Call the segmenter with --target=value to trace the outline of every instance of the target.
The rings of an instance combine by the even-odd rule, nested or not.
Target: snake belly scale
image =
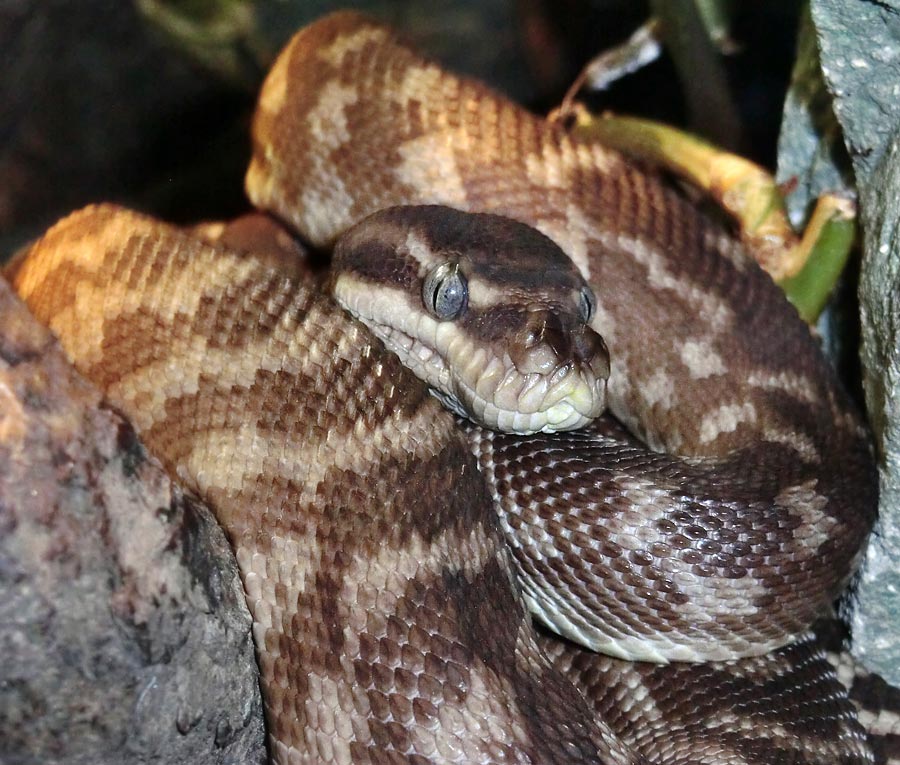
[[[135,214],[107,207],[91,208],[54,226],[17,269],[15,284],[34,312],[54,330],[77,367],[133,419],[146,443],[186,485],[211,504],[234,544],[254,620],[273,755],[278,762],[460,762],[607,763],[870,762],[863,737],[808,629],[850,575],[874,516],[874,472],[864,429],[801,322],[727,234],[658,182],[602,148],[579,144],[476,84],[454,78],[405,48],[388,29],[352,14],[338,14],[299,33],[277,62],[259,100],[248,189],[251,199],[318,244],[329,244],[372,212],[394,205],[430,203],[503,214],[535,226],[569,254],[597,296],[591,324],[609,345],[611,410],[640,440],[605,419],[584,433],[513,436],[456,422],[411,374],[313,284],[287,277],[259,261]],[[525,604],[547,624],[583,644],[630,659],[713,660],[708,665],[641,665],[597,655],[534,631]],[[364,241],[394,241],[398,226],[372,218],[360,224]],[[761,714],[722,690],[737,683],[770,703]],[[433,248],[440,237],[411,220],[404,233]],[[667,695],[659,678],[689,675],[698,683]]]

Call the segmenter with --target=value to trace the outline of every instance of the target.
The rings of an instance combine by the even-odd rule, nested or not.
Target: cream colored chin
[[[587,425],[592,419],[581,414],[567,402],[563,401],[544,411],[530,414],[498,409],[488,402],[485,402],[483,419],[492,423],[488,426],[492,429],[515,434],[526,435],[542,432],[547,433],[576,429]]]
[[[521,375],[513,368],[493,391],[493,395],[485,396],[479,393],[483,386],[467,387],[462,381],[459,396],[466,410],[473,412],[473,419],[494,430],[525,435],[541,432],[548,433],[582,428],[602,413],[605,407],[605,382],[589,380],[574,370],[564,374],[541,375],[537,374]]]

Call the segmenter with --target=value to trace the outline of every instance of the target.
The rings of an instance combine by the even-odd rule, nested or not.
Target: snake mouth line
[[[597,380],[570,362],[562,362],[547,373],[521,373],[506,353],[502,358],[456,335],[443,344],[437,341],[431,345],[394,326],[379,325],[371,328],[385,345],[399,356],[402,362],[429,385],[433,394],[449,409],[490,429],[521,434],[570,430],[585,426],[605,409],[605,381]]]

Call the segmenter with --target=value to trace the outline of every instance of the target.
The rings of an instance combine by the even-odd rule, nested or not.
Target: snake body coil
[[[246,181],[252,202],[286,220],[314,244],[327,244],[364,216],[391,205],[430,203],[505,215],[535,226],[569,254],[597,296],[592,324],[610,350],[609,405],[613,414],[654,450],[592,437],[516,439],[486,435],[477,438],[481,465],[492,481],[531,607],[556,629],[585,645],[631,659],[721,659],[769,650],[800,634],[844,586],[874,519],[876,478],[865,429],[808,331],[771,280],[747,259],[731,237],[656,179],[601,146],[578,141],[476,83],[453,76],[406,48],[390,30],[351,14],[338,14],[300,32],[281,55],[263,88],[254,125],[254,154]],[[386,226],[371,232],[407,249]],[[536,487],[521,477],[535,471],[542,478]]]
[[[803,326],[771,282],[743,256],[731,238],[655,179],[602,148],[579,143],[475,84],[450,76],[401,45],[389,30],[351,14],[336,14],[299,33],[276,63],[260,98],[247,188],[254,203],[288,221],[313,243],[327,244],[375,211],[398,204],[437,203],[506,215],[535,226],[569,254],[597,297],[590,324],[610,346],[610,408],[642,441],[607,419],[580,433],[513,436],[459,425],[403,366],[310,281],[285,276],[262,261],[139,216],[107,207],[91,208],[58,224],[35,246],[15,274],[16,289],[56,333],[74,363],[132,418],[147,444],[183,482],[212,505],[235,547],[254,620],[273,754],[279,762],[373,763],[390,762],[676,763],[869,762],[864,736],[808,628],[848,579],[874,517],[874,472],[863,426]],[[401,215],[362,222],[356,246],[406,257],[417,247],[434,250],[443,238],[441,223]],[[534,631],[524,603],[546,623],[579,643],[629,659],[714,660],[706,664],[643,665],[603,656]]]

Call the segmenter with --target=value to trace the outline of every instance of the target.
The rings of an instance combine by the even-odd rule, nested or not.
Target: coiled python
[[[521,306],[507,316],[533,354],[510,341],[506,354],[532,372],[579,369],[584,379],[607,372],[599,332],[609,349],[608,406],[640,440],[606,419],[578,433],[520,436],[461,426],[363,326],[342,312],[314,279],[286,275],[260,258],[112,207],[89,208],[52,228],[16,269],[15,285],[34,312],[56,332],[74,363],[131,417],[151,449],[217,512],[235,547],[254,621],[273,756],[278,762],[667,762],[869,762],[864,736],[809,628],[847,581],[874,518],[875,476],[864,428],[800,320],[728,235],[653,177],[599,146],[583,144],[473,83],[451,76],[403,46],[389,30],[353,14],[335,14],[298,33],[276,63],[260,96],[247,189],[252,200],[319,246],[341,238],[336,292],[365,322],[376,290],[423,316],[423,296],[449,301],[454,342],[465,345],[499,315],[498,269],[471,266],[503,254],[511,229],[532,243],[544,237],[508,221],[477,227],[453,211],[377,210],[422,202],[502,215],[533,225],[573,259],[564,284],[576,319],[558,319],[564,300],[554,293],[553,317],[539,320]],[[562,405],[554,398],[551,427],[598,408],[582,387]],[[439,352],[415,347],[403,326],[392,337],[421,361]],[[534,632],[524,604],[544,622],[573,643]],[[464,273],[467,299],[442,277]],[[625,659],[709,661],[704,664],[640,664]],[[544,364],[551,351],[570,360]],[[546,286],[531,273],[528,288]]]

